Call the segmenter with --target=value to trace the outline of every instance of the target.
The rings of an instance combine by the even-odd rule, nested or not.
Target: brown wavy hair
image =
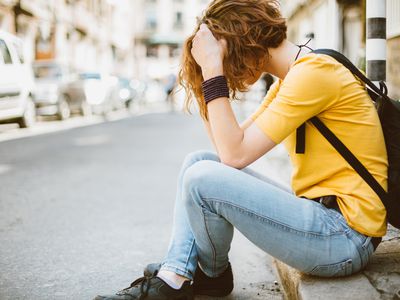
[[[253,75],[254,70],[260,71],[260,66],[269,56],[268,48],[277,48],[286,38],[286,21],[281,15],[278,0],[213,0],[199,19],[193,34],[186,39],[183,48],[182,65],[179,75],[179,82],[184,88],[186,92],[186,98],[184,106],[185,110],[190,113],[193,95],[196,99],[203,119],[208,119],[207,107],[204,102],[201,86],[203,79],[200,66],[196,63],[191,53],[192,43],[194,37],[202,23],[206,24],[217,40],[224,38],[227,42],[227,51],[223,63],[224,73],[227,78],[230,92],[232,99],[236,99],[236,91],[245,92],[248,87],[244,81],[249,78],[249,74]]]

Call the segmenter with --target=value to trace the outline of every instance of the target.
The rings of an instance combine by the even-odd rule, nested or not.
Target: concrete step
[[[386,300],[400,300],[400,231],[391,227],[381,243],[378,247],[366,269],[359,273],[348,277],[340,278],[321,278],[305,275],[280,261],[275,260],[275,265],[279,276],[280,282],[284,290],[286,299],[293,300],[333,300],[340,299],[363,300],[375,300],[379,299]]]

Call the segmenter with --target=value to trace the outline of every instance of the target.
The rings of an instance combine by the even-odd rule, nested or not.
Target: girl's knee
[[[195,163],[187,169],[184,175],[183,180],[183,193],[185,200],[185,204],[190,206],[197,202],[200,204],[202,195],[205,190],[210,188],[217,183],[218,176],[218,169],[222,167],[222,164],[218,162],[209,160],[203,160]]]
[[[185,167],[186,166],[190,166],[195,163],[199,161],[205,160],[220,161],[219,158],[216,153],[206,150],[199,150],[190,153],[186,155],[184,162]]]
[[[196,162],[187,169],[184,176],[183,181],[184,187],[190,189],[203,186],[206,186],[215,182],[215,168],[222,163],[210,160],[202,160]]]

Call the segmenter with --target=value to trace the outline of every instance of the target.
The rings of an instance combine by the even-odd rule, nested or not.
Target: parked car
[[[110,97],[112,88],[114,82],[111,77],[97,72],[92,72],[72,73],[69,68],[53,61],[42,61],[34,63],[34,67],[37,86],[34,96],[38,114],[43,115],[56,115],[61,119],[68,118],[71,112],[78,113],[82,115],[89,115],[93,113],[101,114],[105,114],[112,109],[112,105]]]
[[[97,72],[85,72],[79,74],[78,78],[76,85],[81,87],[81,91],[83,87],[83,96],[91,111],[97,114],[101,114],[105,115],[113,109],[113,105],[111,96],[116,82],[111,76]]]
[[[131,108],[134,104],[138,104],[144,96],[145,88],[145,84],[137,80],[131,80],[127,78],[123,77],[117,77],[117,83],[114,87],[112,94],[112,98],[114,106],[114,108],[118,109],[125,108]]]
[[[133,101],[128,104],[137,104],[137,103],[141,104],[145,102],[145,96],[147,88],[147,86],[145,82],[137,79],[132,79],[130,82],[130,86],[135,92],[134,101]],[[129,105],[130,108],[133,105]]]
[[[35,106],[32,97],[32,92],[34,85],[33,73],[30,65],[26,63],[22,53],[22,41],[13,35],[6,32],[0,31],[0,122],[17,122],[20,127],[30,127],[36,121]]]
[[[162,83],[158,80],[151,79],[146,81],[146,88],[144,94],[145,99],[146,103],[150,103],[163,102],[167,97],[167,93]]]
[[[72,78],[68,68],[54,61],[37,61],[33,64],[33,68],[35,77],[35,89],[33,93],[33,97],[36,107],[36,113],[39,115],[54,115],[58,117],[58,119],[63,120],[69,118],[71,111],[71,107],[75,107],[77,111],[82,108],[82,99],[77,99],[71,96],[70,86]]]

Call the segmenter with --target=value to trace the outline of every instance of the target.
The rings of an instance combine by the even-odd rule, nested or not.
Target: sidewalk
[[[382,242],[378,247],[366,269],[359,273],[349,277],[337,279],[327,279],[314,277],[305,275],[275,259],[275,266],[287,299],[316,300],[316,299],[327,300],[345,299],[358,300],[378,299],[387,300],[400,300],[400,231],[390,226],[387,233]],[[290,185],[291,166],[287,154],[282,145],[279,145],[252,166],[252,167],[262,173],[285,185]],[[255,107],[255,103],[247,103],[242,108],[241,115],[248,115]]]

